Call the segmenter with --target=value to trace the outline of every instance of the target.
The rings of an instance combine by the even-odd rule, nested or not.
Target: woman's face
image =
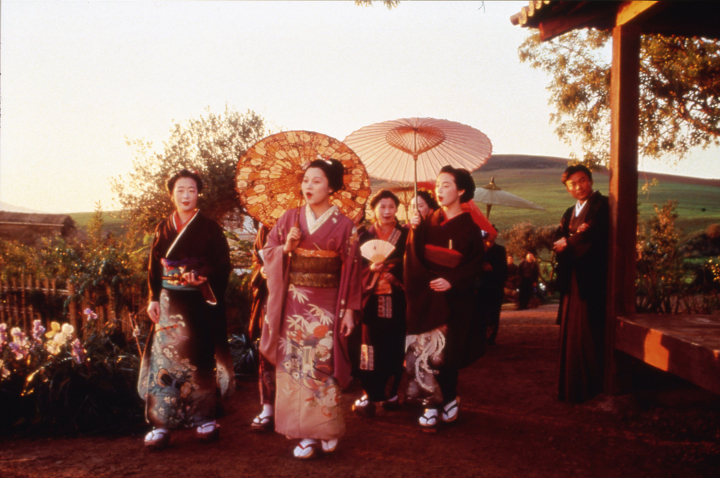
[[[420,196],[416,196],[411,203],[411,208],[412,212],[411,216],[414,216],[416,202],[417,200],[417,212],[424,218],[431,212],[430,208],[425,200]]]
[[[438,177],[436,183],[436,198],[441,207],[448,207],[459,201],[461,195],[464,191],[458,191],[454,177],[448,173],[441,173]]]
[[[176,181],[173,189],[172,198],[178,212],[191,212],[196,209],[198,197],[197,185],[194,179],[185,177],[181,177]]]
[[[375,205],[374,212],[376,220],[380,225],[385,226],[391,225],[394,223],[397,210],[397,207],[393,199],[389,198],[383,198]]]
[[[329,187],[328,180],[323,170],[319,168],[308,168],[304,175],[302,183],[302,192],[307,204],[311,206],[321,204],[328,201],[331,191]]]

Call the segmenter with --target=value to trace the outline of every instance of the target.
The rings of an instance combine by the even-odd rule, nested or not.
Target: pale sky
[[[105,210],[116,208],[109,179],[131,171],[134,151],[124,139],[145,139],[160,150],[175,122],[204,116],[207,108],[221,114],[226,106],[239,111],[254,110],[277,129],[304,129],[324,133],[341,140],[366,124],[406,117],[437,117],[468,124],[487,133],[497,154],[534,154],[567,157],[572,149],[559,141],[548,123],[547,76],[518,61],[517,49],[529,31],[512,25],[508,18],[528,2],[484,2],[460,2],[402,1],[397,9],[389,10],[377,1],[373,7],[358,7],[352,2],[244,2],[22,1],[2,0],[1,23],[0,201],[45,212],[91,211],[99,200]],[[644,169],[675,174],[720,178],[717,148],[695,153],[677,167],[643,161]]]

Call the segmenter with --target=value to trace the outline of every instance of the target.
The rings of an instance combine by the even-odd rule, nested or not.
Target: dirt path
[[[547,306],[527,311],[503,311],[497,345],[489,349],[488,355],[460,374],[461,413],[458,423],[433,435],[421,433],[415,423],[417,410],[409,409],[383,413],[370,420],[347,414],[347,432],[336,454],[301,463],[290,456],[293,443],[278,434],[251,433],[248,424],[258,410],[256,384],[241,382],[222,421],[222,440],[208,445],[197,444],[189,432],[175,433],[170,447],[159,454],[144,451],[140,437],[19,440],[0,442],[0,477],[143,477],[329,476],[338,477],[391,476],[403,477],[476,476],[507,477],[611,477],[720,476],[720,411],[705,406],[665,408],[642,406],[634,397],[600,398],[579,407],[556,402],[555,398],[558,327],[554,325],[555,307]],[[360,393],[356,387],[343,396],[346,410]]]

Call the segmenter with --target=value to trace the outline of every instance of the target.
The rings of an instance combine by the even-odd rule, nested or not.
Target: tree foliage
[[[658,35],[648,35],[641,38],[639,130],[639,154],[648,157],[662,157],[670,155],[678,160],[686,156],[691,148],[720,144],[720,54],[718,42],[700,38],[667,37]],[[606,164],[609,158],[610,87],[611,69],[609,50],[612,38],[610,33],[594,30],[575,30],[551,41],[541,43],[539,33],[529,36],[519,48],[520,60],[549,74],[552,79],[548,87],[550,94],[549,104],[556,110],[550,115],[550,122],[555,125],[559,138],[569,144],[579,143],[582,154],[572,156],[593,166]]]
[[[141,140],[127,141],[128,145],[136,147],[136,158],[133,164],[133,171],[126,176],[115,178],[112,186],[122,209],[128,211],[130,222],[141,231],[149,231],[163,218],[168,216],[173,209],[165,184],[168,178],[179,169],[185,168],[198,171],[206,184],[198,202],[199,208],[206,214],[221,223],[234,223],[240,220],[241,210],[235,186],[235,168],[238,160],[248,148],[268,134],[264,118],[249,110],[245,115],[227,108],[223,114],[217,115],[208,111],[207,115],[175,125],[162,153],[152,153],[152,143]]]

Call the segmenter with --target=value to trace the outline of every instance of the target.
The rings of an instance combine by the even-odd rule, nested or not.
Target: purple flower
[[[71,352],[73,359],[77,362],[75,363],[81,364],[85,359],[85,352],[79,339],[75,339],[71,344],[72,350],[71,348]]]
[[[33,323],[32,337],[35,343],[41,343],[42,341],[41,336],[45,333],[46,329],[41,325],[41,321],[36,319]]]
[[[88,308],[87,307],[84,311],[84,313],[87,317],[88,320],[94,320],[98,317],[96,313],[94,313],[92,309]]]
[[[13,337],[13,343],[17,344],[20,348],[27,348],[29,345],[25,333],[21,331],[18,327],[11,328],[11,334]]]
[[[22,346],[15,342],[12,342],[8,344],[10,349],[15,355],[16,360],[20,360],[24,359],[27,354],[27,351]]]
[[[4,323],[0,323],[0,350],[2,349],[7,342],[7,325]]]

